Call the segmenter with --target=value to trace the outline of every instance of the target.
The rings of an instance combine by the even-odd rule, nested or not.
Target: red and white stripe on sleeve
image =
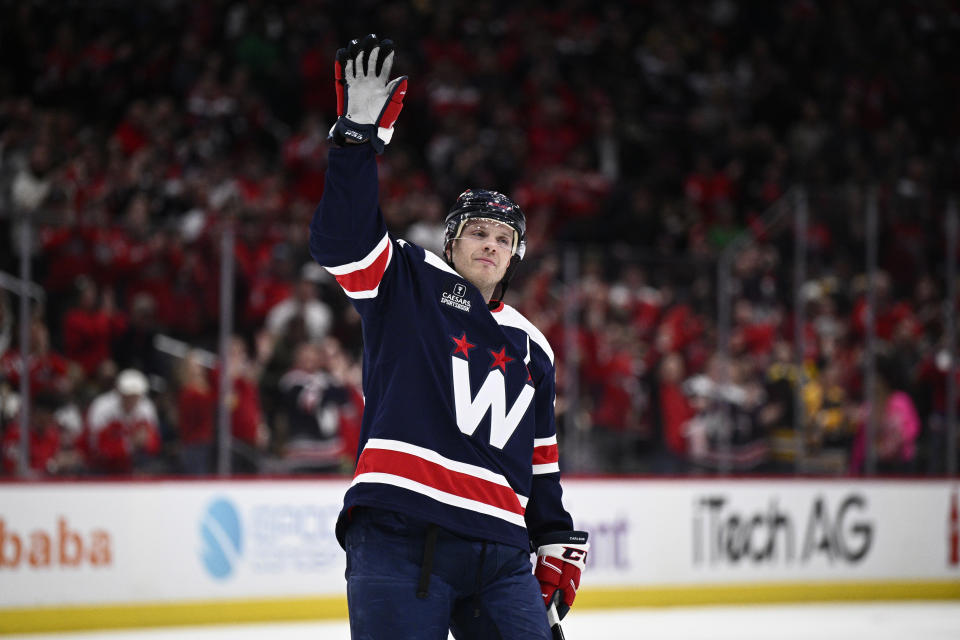
[[[532,473],[535,475],[553,473],[559,472],[559,457],[557,439],[556,435],[546,438],[536,438],[534,441],[534,446],[532,462]]]
[[[348,296],[355,299],[362,299],[373,298],[377,296],[380,283],[392,258],[393,247],[386,233],[381,240],[372,251],[359,261],[337,266],[329,266],[324,268],[333,275]]]

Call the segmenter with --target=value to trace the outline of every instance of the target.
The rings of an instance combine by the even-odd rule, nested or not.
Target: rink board
[[[93,482],[0,484],[0,633],[160,625],[345,617],[344,556],[332,534],[346,479],[310,480]],[[579,527],[591,532],[592,550],[577,603],[578,608],[827,600],[960,599],[960,564],[956,516],[957,482],[945,481],[582,479],[565,480],[565,503]]]

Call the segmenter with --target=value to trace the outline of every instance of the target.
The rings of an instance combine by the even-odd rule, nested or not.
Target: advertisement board
[[[344,554],[332,534],[347,480],[340,478],[299,480],[18,483],[0,485],[0,632],[274,619],[337,617],[345,614]],[[578,527],[590,531],[592,546],[578,601],[579,607],[825,599],[960,598],[960,561],[958,557],[957,484],[945,481],[571,479],[565,481],[565,502]]]
[[[62,484],[11,486],[0,489],[0,605],[87,604],[240,597],[342,594],[344,555],[332,534],[345,483],[317,481],[281,481],[277,482],[187,482],[120,484]]]
[[[580,527],[592,532],[593,550],[588,567],[591,585],[637,585],[718,584],[766,581],[841,582],[872,580],[960,580],[957,553],[957,486],[943,481],[819,481],[813,480],[655,481],[581,480],[566,483],[565,501]]]

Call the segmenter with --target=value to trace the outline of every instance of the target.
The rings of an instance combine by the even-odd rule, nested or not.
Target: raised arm
[[[375,297],[380,281],[390,262],[392,248],[378,203],[378,185],[375,153],[381,153],[392,137],[394,124],[401,109],[407,81],[405,76],[388,81],[394,59],[393,44],[388,40],[379,41],[372,33],[361,41],[353,40],[347,48],[340,49],[336,54],[335,73],[338,103],[338,119],[330,131],[331,148],[323,198],[314,214],[310,229],[310,251],[314,259],[334,275],[349,297],[358,300]]]

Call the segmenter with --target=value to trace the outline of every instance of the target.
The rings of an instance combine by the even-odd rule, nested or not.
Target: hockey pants
[[[533,576],[529,552],[509,545],[465,539],[436,526],[395,512],[369,508],[355,508],[346,534],[348,602],[352,640],[447,640],[449,630],[457,640],[551,640],[551,635],[538,583]]]

